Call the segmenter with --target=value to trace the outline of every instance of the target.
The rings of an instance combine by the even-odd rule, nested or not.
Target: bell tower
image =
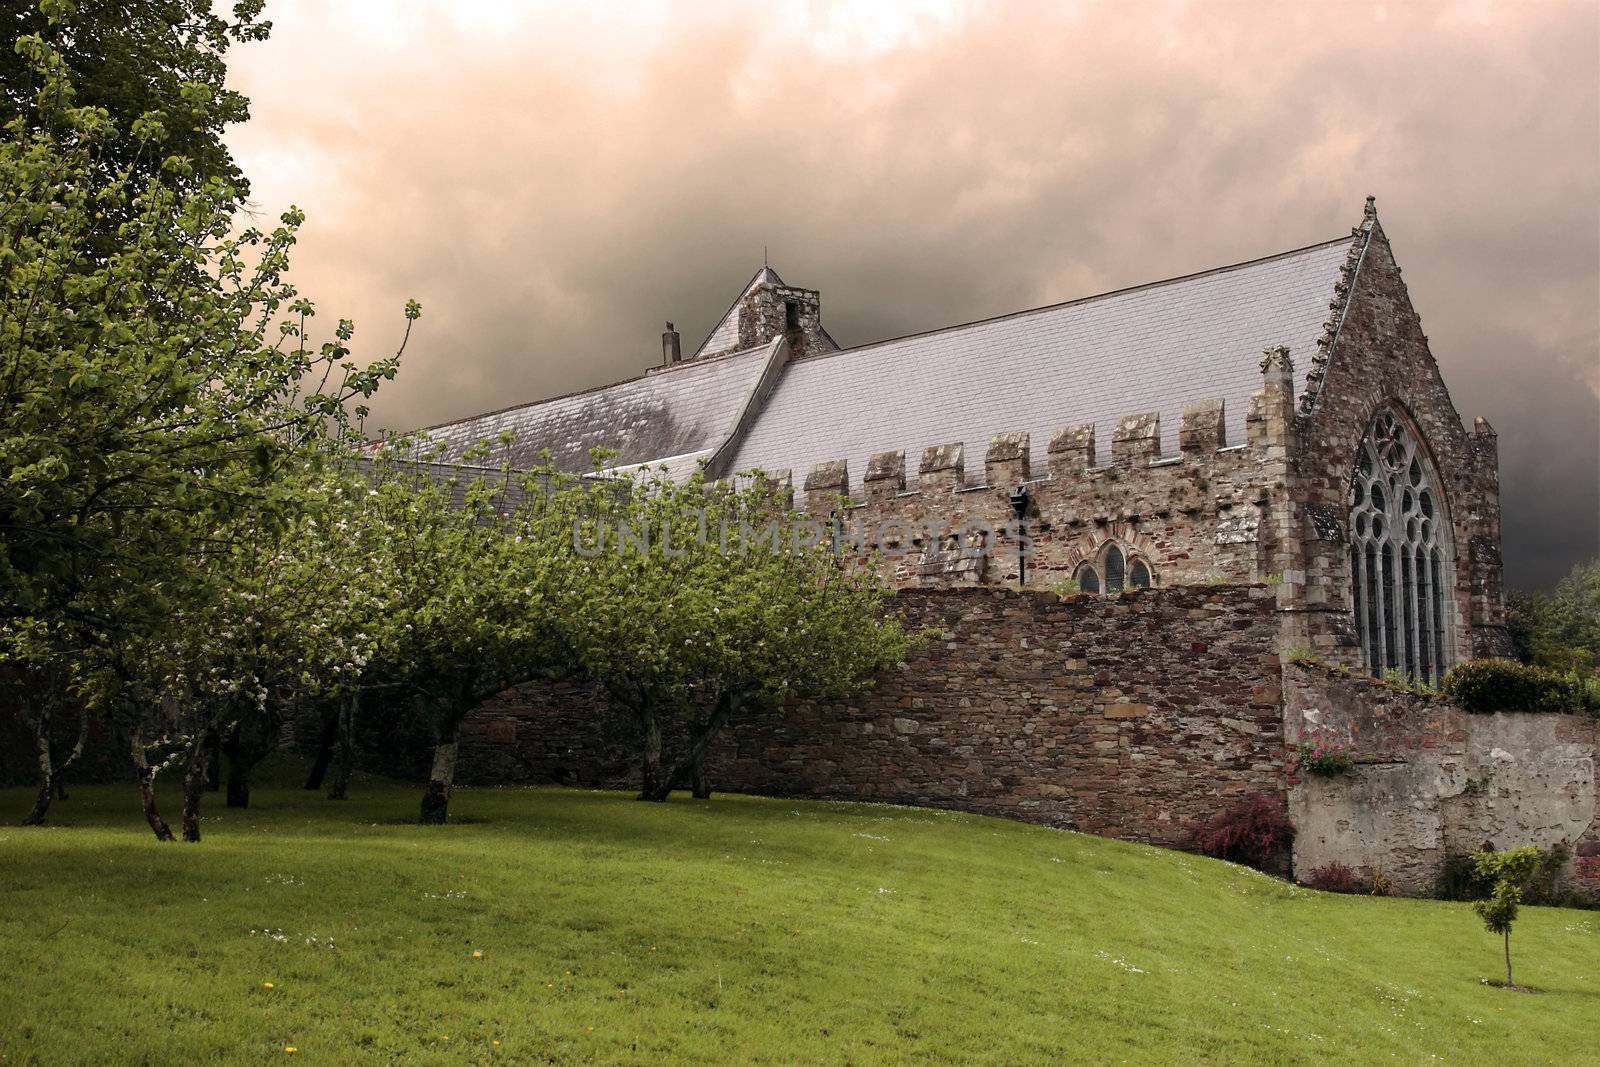
[[[763,266],[754,276],[690,360],[707,358],[733,351],[742,351],[763,346],[779,335],[787,338],[791,358],[839,349],[822,324],[819,291],[788,286],[770,266]]]

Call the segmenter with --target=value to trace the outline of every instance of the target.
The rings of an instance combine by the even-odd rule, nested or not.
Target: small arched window
[[[1129,583],[1133,589],[1147,589],[1152,585],[1150,570],[1143,561],[1135,559],[1129,571]]]
[[[1075,579],[1079,591],[1087,593],[1100,593],[1100,581],[1099,576],[1094,567],[1086,563],[1079,567]]]
[[[1124,556],[1120,549],[1114,544],[1107,549],[1104,557],[1105,579],[1105,592],[1110,593],[1121,592],[1124,586]]]

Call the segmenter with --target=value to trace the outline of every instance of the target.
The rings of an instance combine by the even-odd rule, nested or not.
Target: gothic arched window
[[[1364,663],[1374,676],[1389,668],[1426,682],[1437,682],[1451,663],[1449,538],[1438,481],[1410,429],[1390,410],[1376,415],[1360,447],[1350,491],[1352,607]]]
[[[1085,563],[1079,567],[1075,579],[1079,591],[1087,593],[1100,593],[1100,582],[1098,574],[1092,565]]]
[[[1155,585],[1154,575],[1145,559],[1124,551],[1117,542],[1105,542],[1093,556],[1080,563],[1074,573],[1074,581],[1079,592],[1115,594],[1128,589],[1140,590],[1150,588]]]
[[[1114,543],[1106,551],[1103,559],[1105,575],[1105,592],[1110,593],[1121,592],[1124,586],[1124,555]]]

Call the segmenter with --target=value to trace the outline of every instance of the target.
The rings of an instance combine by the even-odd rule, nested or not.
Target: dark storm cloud
[[[265,209],[296,200],[312,214],[298,251],[296,280],[332,314],[354,316],[373,351],[397,334],[399,302],[415,295],[427,308],[401,378],[379,396],[377,415],[392,427],[420,425],[633,375],[655,361],[665,318],[697,344],[770,247],[773,265],[792,283],[821,288],[829,330],[848,345],[1278,252],[1346,232],[1372,192],[1459,409],[1488,417],[1500,432],[1508,580],[1546,585],[1600,542],[1600,21],[1592,3],[1424,5],[1151,4],[926,6],[904,17],[882,3],[535,9],[507,17],[505,5],[356,4],[330,15],[323,4],[277,2],[274,41],[240,54],[234,69],[257,117],[233,137]]]

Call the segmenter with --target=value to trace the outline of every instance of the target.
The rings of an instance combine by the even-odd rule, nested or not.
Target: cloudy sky
[[[374,406],[384,425],[408,428],[635,375],[659,359],[659,332],[670,317],[694,346],[760,263],[764,245],[787,282],[821,289],[828,329],[846,345],[1034,306],[1303,246],[1348,231],[1372,192],[1459,410],[1488,417],[1500,432],[1508,581],[1543,586],[1600,547],[1600,11],[1592,0],[1503,3],[969,3],[958,1],[519,3],[501,0],[269,0],[273,38],[232,56],[233,81],[253,99],[253,119],[229,138],[266,216],[293,202],[308,210],[294,277],[329,317],[354,317],[358,339],[374,357],[397,340],[405,297],[426,308],[401,374]]]

